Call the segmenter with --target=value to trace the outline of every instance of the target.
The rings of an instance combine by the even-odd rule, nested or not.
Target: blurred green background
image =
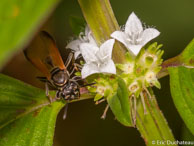
[[[143,21],[146,26],[155,27],[162,33],[155,41],[164,45],[162,49],[165,51],[163,58],[166,59],[178,55],[194,37],[194,1],[192,0],[147,0],[148,1],[140,0],[110,0],[117,19],[120,25],[124,25],[130,13],[134,11],[139,18]],[[88,100],[70,104],[68,110],[68,115],[66,120],[62,120],[63,110],[61,112],[58,117],[54,142],[54,146],[62,146],[66,145],[75,146],[117,146],[136,145],[141,146],[145,145],[138,131],[134,128],[127,128],[118,123],[114,118],[113,114],[109,110],[106,120],[101,120],[100,118],[106,105],[105,103],[96,106],[92,100]],[[65,47],[72,36],[72,32],[69,23],[69,16],[76,16],[83,17],[77,0],[63,0],[58,6],[47,22],[42,26],[41,30],[45,30],[52,34],[56,41],[62,55],[65,61],[67,54]],[[169,84],[169,78],[166,77],[161,80],[162,90],[154,89],[159,105],[171,128],[176,138],[180,140],[182,136],[183,123],[175,108],[170,95]],[[45,86],[34,77],[41,74],[26,60],[22,52],[19,52],[9,61],[3,70],[3,73],[11,76],[38,87],[42,88]]]

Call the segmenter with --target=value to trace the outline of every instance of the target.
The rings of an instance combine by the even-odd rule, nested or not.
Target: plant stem
[[[167,76],[168,75],[168,71],[167,68],[170,67],[175,66],[173,67],[178,66],[182,66],[183,65],[180,60],[180,55],[177,56],[172,58],[171,58],[167,60],[162,63],[162,68],[160,72],[158,73],[157,78],[161,78]]]
[[[110,38],[111,33],[115,31],[120,29],[109,2],[109,0],[78,0],[80,5],[83,12],[83,14],[92,32],[94,37],[98,44],[99,45]],[[124,63],[125,61],[125,51],[126,51],[124,46],[118,42],[116,42],[114,46],[113,53],[113,60],[118,63]]]
[[[157,76],[159,78],[161,78],[167,75],[168,75],[168,71],[167,68],[170,67],[174,67],[183,66],[187,68],[194,68],[194,55],[193,57],[194,51],[194,38],[181,53],[177,56],[169,59],[163,62],[161,71],[159,73]]]
[[[156,143],[159,142],[167,142],[167,140],[173,142],[175,141],[171,131],[168,126],[168,124],[159,108],[155,97],[151,89],[147,92],[150,92],[150,95],[145,92],[144,90],[143,95],[144,99],[147,113],[145,114],[144,110],[145,110],[142,104],[142,100],[138,99],[137,108],[137,127],[143,138],[146,144],[146,145],[150,146],[151,145],[161,145]],[[166,145],[168,144],[163,144]]]

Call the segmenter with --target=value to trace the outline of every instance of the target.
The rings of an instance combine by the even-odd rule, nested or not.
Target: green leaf
[[[79,36],[80,32],[84,32],[84,31],[86,24],[85,20],[79,17],[74,16],[70,16],[69,22],[72,30],[73,32],[76,36]]]
[[[181,140],[188,141],[194,141],[194,135],[189,131],[187,127],[183,124],[182,128],[181,129],[181,138],[180,136]],[[182,145],[185,146],[186,146],[186,145]],[[189,145],[187,145],[187,146],[188,146]]]
[[[55,102],[51,104],[48,99],[45,95],[45,91],[31,86],[21,82],[17,80],[4,75],[0,74],[0,131],[0,145],[15,146],[52,146],[55,124],[56,118],[59,111],[65,104],[61,102]],[[55,92],[51,92],[52,96]]]
[[[37,31],[37,30],[40,26],[46,19],[51,12],[56,6],[59,1],[60,0],[1,0],[0,3],[0,56],[0,66],[2,66],[17,50],[21,49],[26,46],[29,41]]]
[[[131,114],[130,116],[131,111],[130,107],[129,96],[128,90],[125,83],[123,79],[119,78],[118,79],[118,86],[117,93],[114,95],[110,97],[107,97],[107,101],[109,105],[117,120],[122,124],[126,126],[132,126],[131,119]]]
[[[194,66],[194,38],[189,44],[180,55],[180,59],[179,57],[181,64],[182,62],[184,66],[185,65]]]
[[[102,97],[103,99],[103,96],[99,94],[96,94],[94,98],[94,101],[97,101],[101,99]]]
[[[14,120],[19,118],[33,111],[42,107],[50,104],[49,100],[48,99],[45,95],[45,91],[42,90],[31,86],[22,82],[4,75],[0,74],[0,128],[1,128],[14,121]]]
[[[56,119],[59,110],[65,105],[60,102],[55,102],[48,106],[44,107],[33,112],[17,120],[3,128],[0,132],[0,145],[3,146],[52,146],[53,142],[54,131]]]
[[[194,92],[194,69],[191,69],[183,67],[170,67],[168,69],[170,76],[170,85],[172,97],[175,105],[177,109],[185,123],[188,128],[191,132],[193,135],[194,133]]]

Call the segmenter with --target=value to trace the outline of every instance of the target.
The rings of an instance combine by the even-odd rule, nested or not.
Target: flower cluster
[[[155,43],[151,44],[146,50],[144,47],[148,42],[158,36],[160,32],[154,28],[150,28],[144,29],[141,22],[135,14],[136,13],[132,12],[127,21],[123,30],[113,32],[111,35],[112,39],[107,40],[99,47],[87,25],[85,29],[85,33],[80,33],[79,38],[69,43],[66,47],[75,51],[75,58],[78,58],[79,55],[81,55],[85,61],[85,63],[81,71],[82,78],[86,78],[92,74],[101,73],[101,79],[95,80],[97,86],[95,92],[98,92],[96,99],[103,96],[112,89],[111,84],[109,81],[112,74],[116,74],[116,65],[119,71],[118,71],[117,75],[123,78],[127,86],[130,93],[138,97],[141,91],[145,88],[151,86],[155,86],[160,88],[160,84],[157,79],[156,74],[159,72],[162,61],[161,57],[164,52],[158,49],[162,46]],[[128,51],[126,54],[126,60],[125,64],[117,64],[115,65],[112,59],[112,52],[115,41],[116,40],[124,44]],[[108,73],[108,79],[105,77]]]
[[[71,49],[75,51],[75,58],[77,58],[81,53],[86,63],[85,63],[81,73],[82,74],[82,78],[85,78],[92,74],[97,73],[105,73],[116,74],[116,70],[115,65],[112,59],[112,54],[113,46],[115,41],[113,40],[115,39],[119,41],[124,44],[127,48],[133,55],[137,55],[145,44],[160,34],[156,29],[152,28],[150,28],[143,30],[142,24],[141,22],[133,12],[129,17],[126,23],[124,32],[122,31],[116,31],[111,34],[112,39],[106,41],[99,47],[95,41],[90,30],[88,26],[86,26],[85,33],[81,33],[78,39],[75,40],[69,43],[66,47]]]
[[[89,91],[92,93],[95,93],[96,94],[94,98],[94,101],[99,101],[101,98],[111,96],[116,92],[118,86],[117,81],[117,80],[114,76],[110,76],[102,75],[101,76],[96,78],[94,81],[96,83],[95,86],[97,87],[89,87]]]
[[[161,58],[163,51],[159,49],[163,45],[157,45],[157,43],[152,43],[147,49],[143,48],[142,49],[141,51],[135,59],[128,53],[126,54],[126,58],[127,62],[124,64],[117,64],[117,68],[121,70],[122,73],[120,75],[125,81],[128,88],[130,92],[130,94],[134,94],[137,98],[138,97],[141,91],[147,87],[154,86],[155,86],[158,88],[160,88],[160,84],[156,76],[160,70],[161,68],[161,66],[160,66],[163,60]]]

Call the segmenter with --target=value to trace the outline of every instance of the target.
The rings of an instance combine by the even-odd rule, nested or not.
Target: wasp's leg
[[[63,118],[63,120],[65,120],[67,116],[68,103],[68,101],[65,106]]]
[[[84,79],[83,79],[79,76],[75,76],[71,79],[69,80],[74,81],[76,82],[79,81],[84,81]],[[90,86],[96,84],[94,83],[89,83],[82,86],[83,87]],[[77,78],[77,79],[76,80],[76,78]]]
[[[91,83],[83,85],[78,84],[78,81],[83,81],[85,79],[80,79],[82,78],[75,80],[75,78],[70,79],[68,80],[76,84],[79,88],[83,87],[90,86],[94,85],[96,83]],[[76,75],[75,77],[77,77]]]
[[[75,77],[71,78],[71,80],[78,82],[77,81],[85,80],[83,79],[79,76],[73,76]]]
[[[109,107],[108,103],[107,106],[105,108],[103,115],[102,114],[101,119],[105,119],[106,118],[106,114],[109,108]]]
[[[96,87],[91,85],[97,84],[95,83],[89,83],[82,86],[83,87],[89,86]]]
[[[69,81],[75,83],[79,88],[80,86],[78,82],[79,81],[83,81],[85,79],[82,79],[82,78],[78,76],[74,76],[73,78],[69,79]]]
[[[35,77],[42,82],[47,82],[48,81],[46,77],[41,77],[37,76],[39,77]]]
[[[73,53],[70,53],[65,63],[65,66],[68,67],[73,58]]]
[[[75,71],[75,68],[73,66],[73,68],[69,75],[71,76],[71,74],[72,76]]]
[[[61,100],[62,94],[61,96],[61,91],[59,89],[56,93],[55,98],[55,100]]]
[[[69,81],[75,83],[79,88],[80,86],[77,81],[79,80],[77,80],[69,79]]]
[[[80,70],[83,68],[82,65],[78,64],[79,63],[74,63],[74,66]]]
[[[82,66],[76,63],[73,63],[73,68],[70,74],[70,76],[76,71],[81,71],[82,67]]]
[[[52,101],[53,101],[51,96],[49,94],[49,89],[47,81],[45,84],[45,89],[46,95],[48,98],[50,103],[52,103]]]
[[[42,82],[47,83],[47,84],[52,86],[52,83],[45,77],[41,77],[37,76],[39,77],[35,77]]]
[[[50,103],[52,103],[52,98],[49,94],[49,88],[48,84],[49,82],[46,77],[38,77],[36,78],[45,83],[45,91],[46,95],[48,98]]]
[[[73,75],[74,72],[76,71],[80,71],[74,64],[73,68],[70,73],[70,76]]]

